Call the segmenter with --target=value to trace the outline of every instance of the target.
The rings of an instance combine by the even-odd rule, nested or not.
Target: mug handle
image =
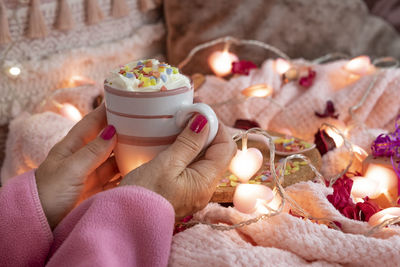
[[[205,147],[209,146],[215,137],[218,131],[218,121],[217,117],[215,113],[211,107],[203,103],[194,103],[196,104],[192,104],[185,106],[181,107],[179,111],[176,114],[176,122],[177,126],[183,128],[193,113],[200,113],[206,117],[209,124],[209,134]]]

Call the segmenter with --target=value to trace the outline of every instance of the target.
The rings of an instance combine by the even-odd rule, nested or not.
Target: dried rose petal
[[[367,197],[365,199],[364,197],[364,202],[360,202],[356,204],[356,206],[357,210],[360,215],[360,217],[359,219],[363,221],[369,221],[369,218],[377,212],[380,211],[380,208],[373,202]]]
[[[355,205],[349,205],[344,208],[343,209],[341,212],[344,216],[350,219],[359,220],[359,215],[358,213]]]
[[[307,88],[311,87],[316,76],[316,72],[310,68],[308,68],[308,72],[306,76],[304,76],[300,77],[299,81],[298,81],[300,86]]]
[[[360,210],[357,205],[355,205],[350,196],[351,190],[353,185],[353,181],[346,174],[337,180],[333,185],[333,194],[327,196],[328,201],[342,214],[348,218],[358,220],[360,220]],[[371,214],[370,207],[364,207],[368,215]]]
[[[256,121],[252,121],[244,119],[238,119],[237,121],[236,119],[234,126],[232,127],[236,128],[246,130],[257,127],[261,127],[260,126]]]
[[[337,221],[333,221],[333,222],[338,228],[342,229],[342,224],[341,223]]]
[[[251,61],[248,61],[243,60],[236,62],[232,62],[232,73],[235,74],[248,75],[250,70],[253,69],[257,68],[257,65]]]
[[[314,112],[317,117],[324,118],[330,117],[336,119],[338,118],[339,114],[335,114],[335,110],[334,103],[330,100],[329,99],[326,103],[326,105],[324,113]]]
[[[314,136],[314,143],[315,143],[317,148],[321,155],[321,156],[328,152],[329,151],[334,149],[335,147],[336,149],[336,145],[333,139],[327,134],[325,130],[321,130],[319,129],[317,133]]]
[[[313,83],[312,79],[311,79],[308,77],[301,77],[299,80],[299,85],[301,85],[303,87],[307,88],[311,87]]]

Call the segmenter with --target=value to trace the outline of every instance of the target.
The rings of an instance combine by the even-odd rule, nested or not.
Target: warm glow
[[[11,75],[16,77],[16,76],[20,75],[21,71],[21,69],[19,67],[15,66],[11,67],[10,67],[8,71]]]
[[[367,56],[360,56],[355,58],[354,58],[347,63],[344,67],[345,70],[352,74],[361,75],[365,75],[369,73],[373,70],[373,66],[369,57]]]
[[[383,209],[383,210],[378,212],[371,216],[368,222],[370,225],[374,226],[379,224],[388,219],[394,218],[400,216],[400,208],[398,207],[390,207],[392,208]]]
[[[356,158],[361,162],[365,160],[368,156],[368,154],[365,150],[360,147],[356,145],[352,144],[352,148]]]
[[[281,75],[285,74],[291,67],[290,63],[286,60],[281,58],[278,58],[275,62],[275,70]]]
[[[366,177],[373,180],[377,181],[379,184],[379,192],[387,198],[389,202],[393,199],[397,199],[397,194],[398,178],[396,174],[392,168],[388,168],[374,163],[370,163],[364,175]]]
[[[218,76],[222,77],[227,75],[231,73],[232,67],[232,63],[239,60],[237,56],[234,54],[227,51],[215,51],[210,55],[209,60],[209,64],[214,73]]]
[[[243,151],[238,149],[236,154],[232,160],[230,164],[229,169],[241,182],[246,182],[259,170],[261,166],[263,161],[263,157],[261,152],[256,148],[251,148],[247,149],[243,149]]]
[[[71,87],[76,87],[86,85],[92,85],[96,83],[92,80],[83,76],[78,75],[74,75],[69,79],[68,83],[68,87],[73,88]]]
[[[82,119],[82,115],[76,107],[68,103],[63,103],[65,104],[61,104],[60,109],[60,114],[64,117],[73,121],[77,122],[81,120]]]
[[[246,213],[252,213],[256,211],[260,207],[270,202],[274,197],[272,190],[268,187],[263,185],[255,184],[239,184],[236,188],[233,198],[233,203],[235,208],[241,212]]]
[[[241,91],[242,94],[248,97],[266,97],[272,95],[273,91],[273,88],[265,84],[258,84],[251,86]]]
[[[273,210],[277,211],[282,203],[282,199],[279,194],[279,193],[276,192],[272,200],[268,202],[264,201],[258,200],[256,204],[256,211],[261,214],[268,214],[271,212],[270,209]],[[282,208],[282,212],[288,213],[290,209],[290,206],[286,203]]]
[[[381,193],[379,189],[380,185],[378,181],[359,176],[356,176],[351,178],[353,181],[353,185],[351,191],[351,195],[355,198],[364,198],[367,196],[373,199],[378,197]]]
[[[334,130],[330,128],[326,128],[325,130],[327,135],[331,137],[334,141],[337,148],[338,148],[343,145],[344,141],[341,135],[339,134]]]

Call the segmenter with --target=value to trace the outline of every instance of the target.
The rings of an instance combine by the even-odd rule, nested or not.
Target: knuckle
[[[177,138],[177,140],[183,147],[192,152],[197,152],[201,150],[201,146],[195,141],[183,135],[179,135]]]
[[[179,160],[177,160],[174,154],[169,152],[168,150],[165,150],[161,152],[160,153],[156,158],[155,161],[156,165],[157,167],[157,165],[161,167],[162,171],[169,175],[170,172],[176,167],[178,167]]]
[[[99,145],[94,142],[89,142],[86,146],[86,150],[88,151],[91,156],[96,156],[100,154],[101,153],[101,149]]]
[[[61,141],[57,143],[48,151],[47,158],[49,158],[49,157],[57,160],[58,159],[62,159],[67,157],[67,152],[66,154],[65,150],[62,145]]]

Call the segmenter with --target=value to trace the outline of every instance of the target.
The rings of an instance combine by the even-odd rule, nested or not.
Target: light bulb
[[[19,67],[15,66],[14,66],[10,68],[9,68],[8,72],[12,75],[15,76],[17,76],[21,73],[21,69]]]
[[[374,68],[369,57],[364,55],[363,56],[359,56],[349,61],[344,67],[345,70],[352,74],[359,75],[365,75],[371,72]]]
[[[337,133],[333,129],[329,128],[328,128],[325,130],[327,135],[331,137],[334,141],[337,148],[341,147],[343,145],[344,141],[341,135]]]
[[[280,58],[278,58],[275,62],[275,70],[281,75],[285,74],[291,67],[291,65],[287,60]]]
[[[21,74],[22,70],[21,66],[17,62],[11,61],[5,61],[3,66],[3,70],[7,76],[14,79],[18,77]]]
[[[227,75],[231,73],[232,67],[232,63],[239,60],[237,56],[235,54],[231,53],[226,50],[222,51],[216,51],[211,54],[209,58],[209,64],[213,72],[218,76],[222,77]]]
[[[248,97],[266,97],[272,94],[273,93],[273,89],[272,87],[265,84],[257,84],[252,86],[251,86],[241,91],[242,94]]]

